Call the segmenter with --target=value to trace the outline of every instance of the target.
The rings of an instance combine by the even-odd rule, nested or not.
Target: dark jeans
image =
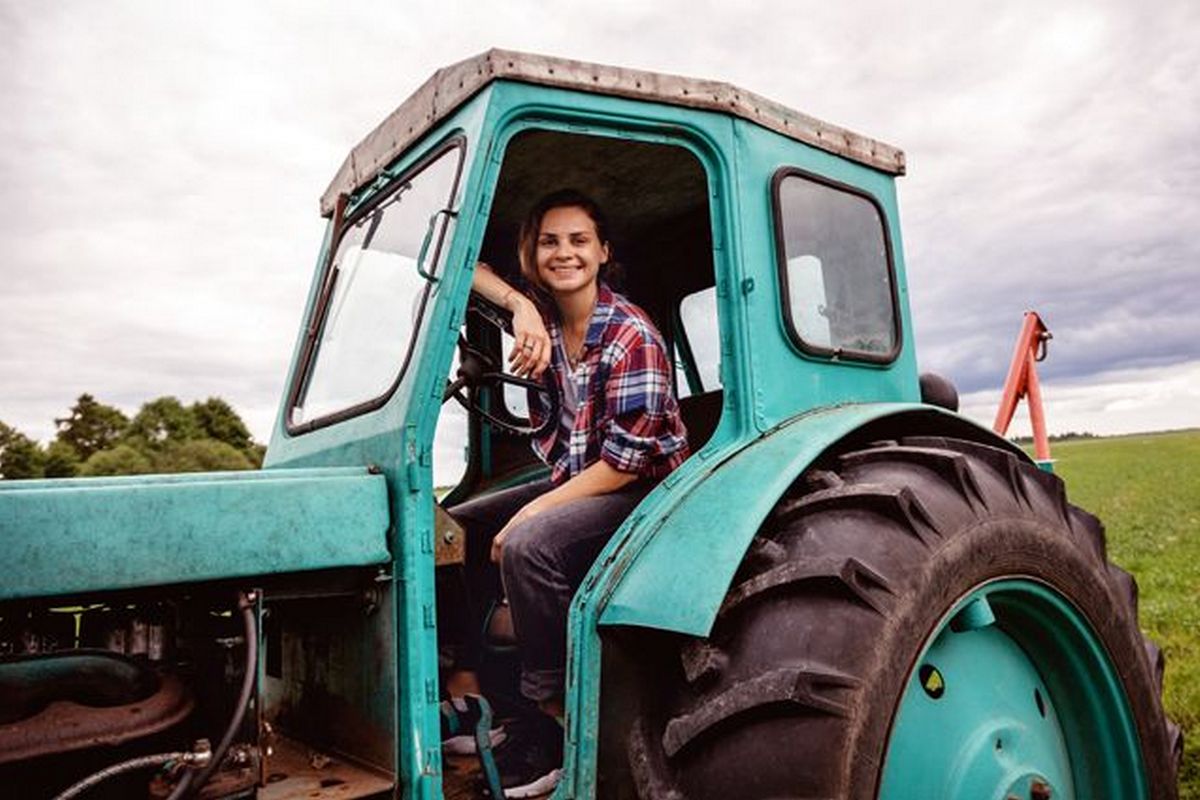
[[[458,667],[476,667],[478,651],[472,649],[483,628],[485,615],[502,587],[509,601],[521,664],[521,693],[532,701],[546,701],[564,693],[567,623],[570,602],[594,560],[619,526],[653,486],[653,482],[640,480],[614,493],[580,499],[542,513],[509,532],[505,540],[499,570],[489,557],[493,538],[522,506],[555,487],[548,479],[496,492],[464,503],[448,510],[466,531],[466,575],[469,586],[471,615],[466,648]]]

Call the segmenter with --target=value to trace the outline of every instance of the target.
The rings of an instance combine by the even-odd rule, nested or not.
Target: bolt
[[[211,742],[205,738],[201,738],[194,743],[192,751],[183,758],[184,762],[198,768],[206,767],[212,758]]]
[[[1051,800],[1052,794],[1050,786],[1044,782],[1039,780],[1032,781],[1030,789],[1030,800]]]

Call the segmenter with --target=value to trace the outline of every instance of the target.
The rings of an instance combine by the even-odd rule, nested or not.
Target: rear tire
[[[1041,797],[1032,787],[1040,780],[1053,784],[1053,797],[1174,798],[1182,739],[1161,710],[1162,653],[1138,631],[1133,577],[1107,561],[1102,527],[1094,517],[1068,504],[1061,480],[998,448],[956,439],[916,437],[849,452],[805,475],[765,521],[740,567],[709,637],[683,643],[673,685],[647,689],[627,747],[635,785],[642,800],[669,798],[968,798]],[[942,675],[926,657],[950,658],[958,652],[960,665]],[[1014,696],[1000,694],[1002,662],[1010,662]]]

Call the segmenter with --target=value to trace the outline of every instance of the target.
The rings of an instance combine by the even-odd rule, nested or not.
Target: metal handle
[[[455,210],[450,208],[441,208],[430,217],[429,222],[417,259],[417,270],[420,276],[430,282],[435,284],[439,279],[431,272],[427,272],[424,268],[425,259],[434,234],[439,216],[444,215],[449,219],[455,219],[459,213]]]

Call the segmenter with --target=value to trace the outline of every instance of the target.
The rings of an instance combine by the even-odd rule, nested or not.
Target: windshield
[[[291,426],[307,425],[374,407],[388,396],[406,367],[412,340],[444,254],[442,244],[453,216],[446,212],[453,201],[463,149],[455,145],[399,180],[381,198],[347,223],[325,276],[307,335],[317,340],[311,356],[290,414]]]

